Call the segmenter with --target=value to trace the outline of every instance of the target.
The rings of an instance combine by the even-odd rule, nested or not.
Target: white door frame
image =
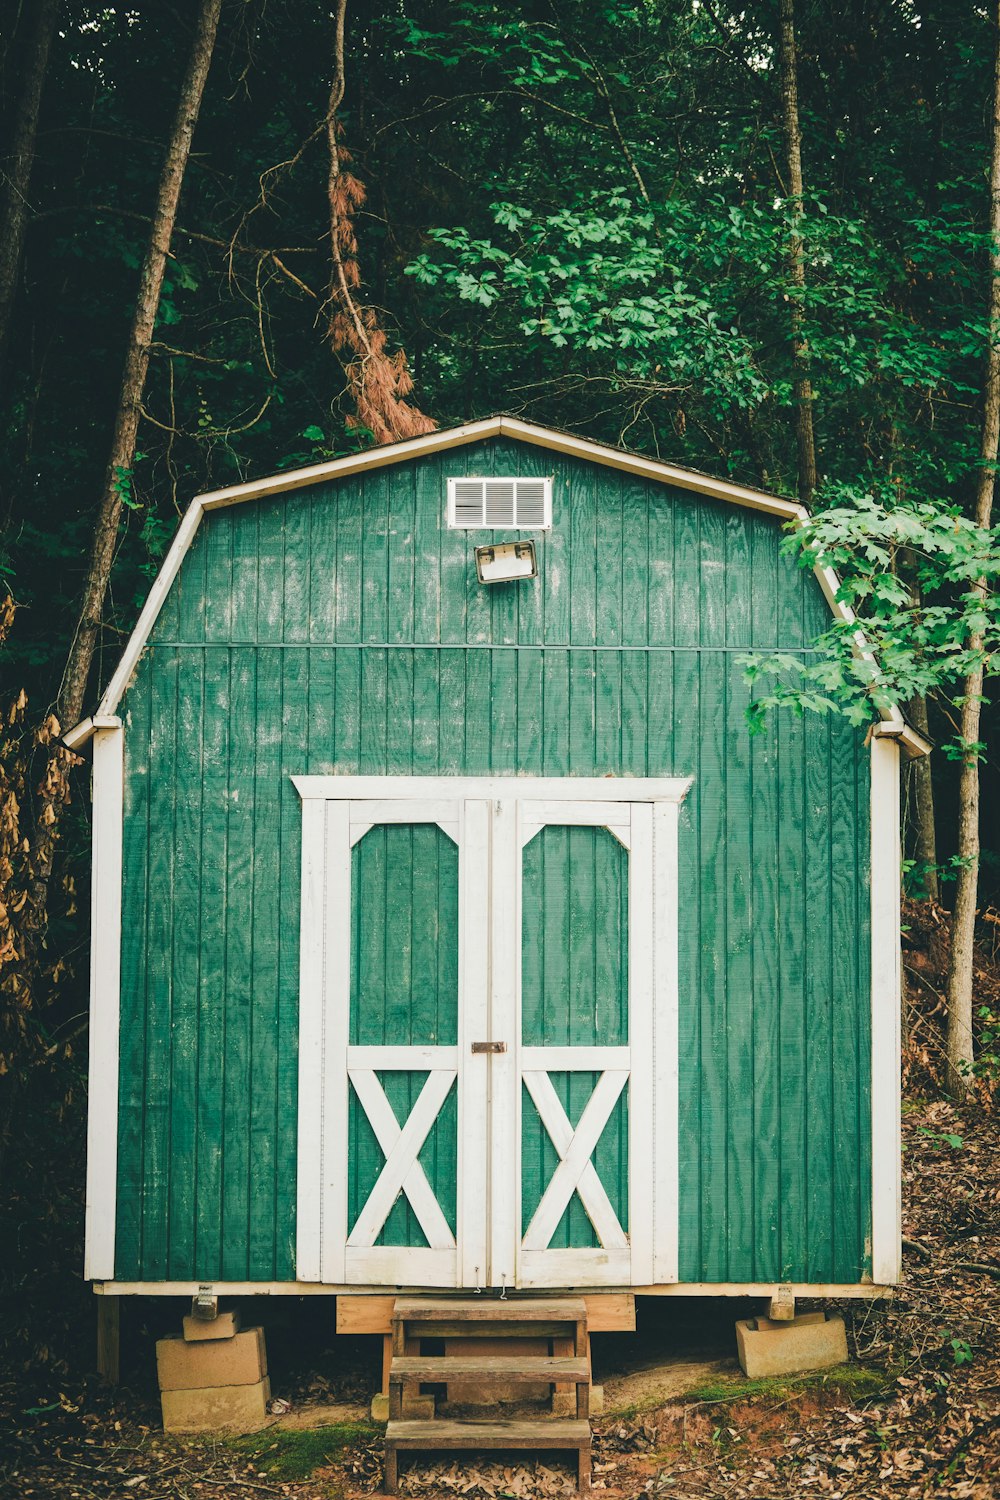
[[[300,986],[297,1279],[330,1284],[441,1286],[517,1285],[650,1284],[677,1280],[678,1145],[677,1140],[677,832],[679,805],[692,782],[687,778],[374,777],[292,777],[303,803]],[[630,1241],[597,1266],[603,1251],[520,1251],[520,981],[520,871],[522,846],[547,822],[606,826],[630,848],[630,1046],[650,1061],[629,1083],[647,1097],[630,1110]],[[459,845],[459,1023],[457,1048],[349,1049],[350,917],[350,849],[375,823],[435,822]],[[414,1158],[454,1077],[459,1088],[457,1230],[454,1242]],[[345,1157],[350,1076],[389,1160],[357,1226],[348,1235]],[[431,1075],[407,1123],[391,1119],[373,1071],[396,1063]],[[431,1248],[379,1247],[370,1243],[401,1186],[408,1193]],[[501,1054],[472,1053],[473,1041],[505,1040]],[[608,1058],[600,1096],[614,1089],[615,1059]],[[532,1085],[545,1097],[545,1068],[539,1068]],[[640,1191],[637,1164],[647,1164]],[[650,1123],[657,1150],[649,1150]],[[543,1049],[550,1068],[554,1049]]]

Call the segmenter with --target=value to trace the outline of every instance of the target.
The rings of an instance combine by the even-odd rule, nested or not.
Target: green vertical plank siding
[[[628,855],[607,829],[553,826],[544,827],[523,850],[522,939],[522,1043],[527,1046],[623,1046],[628,1044]],[[527,1091],[522,1090],[522,1227],[526,1229],[559,1160]],[[620,1097],[594,1152],[595,1166],[621,1224],[627,1228],[627,1096]],[[569,1120],[576,1125],[601,1075],[563,1072],[549,1075]],[[578,1196],[573,1197],[550,1243],[554,1247],[592,1247],[599,1244]]]
[[[127,693],[117,1274],[121,1279],[294,1280],[299,906],[301,805],[289,778],[296,774],[693,776],[679,819],[680,1263],[682,1280],[857,1281],[870,1260],[868,757],[861,733],[838,721],[777,719],[751,740],[743,718],[749,695],[738,656],[749,649],[806,648],[830,617],[816,580],[781,553],[778,520],[510,441],[469,446],[302,491],[206,513]],[[472,474],[553,475],[553,529],[536,535],[538,582],[484,589],[474,580],[473,545],[505,534],[447,531],[446,478]],[[390,1039],[411,1003],[400,964],[432,974],[432,994],[455,993],[448,948],[422,919],[394,933],[395,1008],[363,1012],[372,1040]],[[382,913],[452,912],[445,835],[416,861],[424,829],[382,893]],[[457,1118],[454,1090],[421,1158],[452,1220]],[[613,935],[591,920],[592,969],[573,973],[581,1007],[596,1004],[602,1035],[615,1029],[602,1004]],[[608,874],[595,864],[594,833],[578,830],[593,846],[568,884],[580,926]],[[601,1176],[623,1189],[626,1145],[624,1100],[599,1146]],[[351,1188],[355,1210],[380,1156],[354,1111],[359,1148]],[[537,981],[556,986],[561,916],[547,913]],[[387,1243],[423,1242],[403,1203],[386,1226]],[[553,1243],[593,1243],[577,1202]],[[531,1168],[537,1193],[555,1164],[536,1129]],[[571,1120],[579,1115],[592,1079],[559,1082]],[[420,1082],[386,1076],[385,1088],[402,1116]],[[420,1003],[420,1025],[446,1039],[455,1023]],[[548,830],[525,849],[526,860],[544,856],[567,831]]]
[[[352,850],[352,923],[350,1040],[352,1045],[455,1046],[458,1039],[458,850],[450,838],[435,824],[376,826]],[[454,1087],[419,1156],[444,1214],[454,1231],[457,1188],[457,1103]],[[349,1224],[354,1224],[386,1160],[363,1111],[352,1091],[349,1122]],[[400,1126],[404,1124],[428,1075],[393,1071],[378,1076]],[[383,1245],[426,1246],[426,1239],[404,1196],[398,1198],[376,1243]]]

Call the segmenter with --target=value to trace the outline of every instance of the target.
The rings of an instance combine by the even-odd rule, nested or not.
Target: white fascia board
[[[909,759],[917,759],[930,753],[933,748],[932,743],[898,714],[893,720],[878,724],[872,729],[873,737],[895,739]]]
[[[341,1295],[353,1298],[425,1293],[428,1289],[422,1286],[389,1284],[361,1288],[353,1284],[330,1284],[304,1281],[258,1282],[217,1281],[208,1284],[218,1296],[324,1296]],[[609,1292],[630,1295],[745,1298],[773,1296],[777,1289],[777,1282],[699,1283],[602,1287],[573,1289],[587,1295],[606,1296]],[[99,1296],[138,1296],[191,1297],[203,1289],[206,1283],[194,1281],[117,1281],[108,1279],[93,1285],[92,1291]],[[798,1283],[789,1283],[789,1289],[795,1298],[848,1299],[871,1300],[894,1297],[895,1285],[869,1282],[845,1283]]]
[[[436,431],[397,443],[384,445],[320,464],[309,466],[203,494],[198,498],[205,509],[212,509],[292,491],[331,479],[338,479],[368,469],[375,469],[406,461],[410,458],[498,436],[501,431],[501,418],[493,417],[450,429]]]
[[[66,744],[74,750],[85,743],[102,723],[112,720],[119,724],[116,712],[167,596],[200,523],[204,508],[201,497],[197,497],[188,507],[155,580],[114,674],[94,715],[68,731],[63,737]]]
[[[692,784],[692,778],[640,778],[620,777],[590,778],[511,776],[459,777],[312,775],[293,775],[289,778],[302,800],[409,800],[417,796],[428,798],[546,800],[585,800],[627,802],[682,802]]]
[[[900,921],[901,868],[898,740],[894,737],[882,736],[872,738],[870,791],[871,827],[870,863],[871,1023],[872,1278],[882,1284],[897,1284],[901,1278],[901,1124],[900,1120],[901,976]]]
[[[73,751],[77,751],[93,738],[96,732],[103,729],[122,729],[122,720],[115,714],[97,714],[82,721],[62,737],[64,744]]]
[[[537,446],[680,488],[794,521],[807,519],[808,512],[801,504],[662,462],[508,417],[500,417],[499,423],[500,434]]]
[[[91,926],[88,1122],[86,1181],[85,1280],[108,1278],[114,1276],[117,1190],[121,920],[123,854],[124,732],[119,720],[113,726],[95,727],[93,779]]]
[[[194,499],[185,514],[115,672],[92,721],[84,721],[64,735],[64,741],[74,749],[88,740],[100,716],[115,715],[161,608],[195,534],[204,511],[283,494],[316,484],[499,436],[503,436],[660,483],[775,516],[791,524],[803,524],[810,514],[802,504],[689,470],[505,416],[496,416],[314,465],[201,494]],[[837,598],[841,583],[832,569],[817,566],[814,571],[833,614],[851,624],[854,620],[853,612]],[[897,710],[880,710],[881,719],[901,723]],[[859,631],[858,652],[871,658],[871,653]]]

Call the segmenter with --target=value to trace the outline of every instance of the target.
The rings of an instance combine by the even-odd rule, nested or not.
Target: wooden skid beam
[[[532,1356],[518,1358],[514,1356],[468,1357],[446,1356],[394,1359],[390,1368],[390,1381],[414,1380],[428,1382],[464,1379],[495,1378],[517,1383],[553,1382],[590,1383],[590,1367],[587,1359]]]

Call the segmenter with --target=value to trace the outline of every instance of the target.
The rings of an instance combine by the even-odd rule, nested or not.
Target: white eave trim
[[[122,720],[116,715],[99,713],[82,721],[63,736],[63,743],[70,749],[75,751],[90,740],[99,729],[122,729]]]
[[[506,416],[496,416],[329,461],[199,495],[190,504],[175,535],[121,659],[94,716],[69,730],[62,738],[71,749],[79,749],[103,723],[114,717],[164,602],[205,511],[291,492],[312,485],[495,437],[507,437],[636,476],[778,517],[787,523],[800,524],[809,518],[808,510],[799,503],[766,494],[753,489]],[[817,567],[814,571],[834,616],[852,624],[854,612],[838,598],[840,583],[833,569]],[[896,709],[880,711],[889,724],[903,723]],[[871,655],[859,630],[858,649],[862,655]],[[919,749],[909,749],[899,730],[887,731],[898,734],[910,754],[928,753]]]
[[[914,759],[927,755],[933,748],[932,743],[897,713],[894,717],[889,717],[873,727],[872,733],[874,738],[886,738],[895,739],[908,757]]]

